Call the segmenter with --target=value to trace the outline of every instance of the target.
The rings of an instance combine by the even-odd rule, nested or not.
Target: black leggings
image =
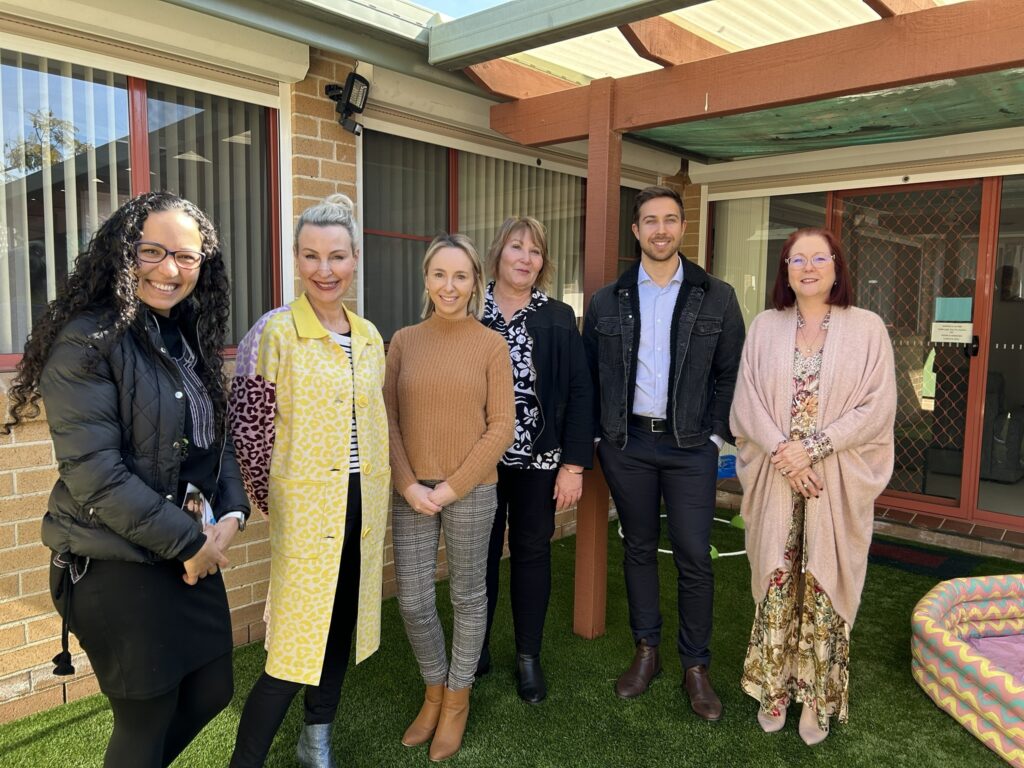
[[[319,686],[305,686],[305,723],[310,725],[332,723],[338,706],[350,654],[352,637],[358,613],[360,570],[361,499],[359,475],[350,476],[343,550]],[[263,672],[250,693],[242,713],[230,768],[254,768],[263,766],[274,738],[294,697],[303,688],[302,684],[273,677]]]
[[[233,693],[232,670],[232,655],[228,653],[184,677],[176,689],[153,698],[142,700],[109,698],[114,720],[113,731],[107,747],[104,763],[104,768],[162,768],[169,765],[213,718],[230,703]]]

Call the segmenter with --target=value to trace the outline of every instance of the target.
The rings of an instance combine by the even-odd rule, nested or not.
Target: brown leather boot
[[[431,761],[436,762],[444,760],[458,753],[460,749],[468,717],[471,686],[454,691],[445,687],[440,719],[429,750],[429,757]]]
[[[427,685],[424,701],[417,716],[405,732],[402,738],[402,744],[409,747],[417,746],[427,743],[434,734],[441,713],[445,684]]]
[[[718,721],[722,715],[722,703],[712,687],[707,667],[703,664],[685,669],[683,686],[689,697],[692,710],[701,718],[708,721]]]
[[[626,699],[634,698],[644,693],[649,687],[654,678],[661,673],[661,665],[658,647],[648,645],[646,640],[642,639],[637,645],[634,659],[629,669],[618,678],[615,685],[615,694],[621,698]]]

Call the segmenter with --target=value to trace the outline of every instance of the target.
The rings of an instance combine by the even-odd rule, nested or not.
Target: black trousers
[[[626,448],[622,451],[603,439],[598,446],[599,458],[618,511],[624,539],[624,568],[631,627],[635,643],[643,639],[651,646],[660,644],[662,622],[659,591],[658,560],[661,502],[665,504],[668,535],[677,572],[677,593],[679,625],[677,646],[684,668],[710,662],[714,581],[710,551],[710,533],[713,522],[716,492],[718,449],[710,440],[694,448],[678,449],[671,434],[655,434],[630,426]]]
[[[161,768],[170,764],[214,717],[229,704],[233,694],[232,657],[229,652],[185,676],[175,689],[155,697],[141,700],[109,697],[114,722],[113,731],[106,750],[104,768]]]
[[[486,581],[487,593],[487,628],[484,645],[488,643],[499,594],[499,568],[504,546],[505,529],[507,521],[511,568],[510,591],[517,653],[538,654],[541,648],[544,624],[551,591],[551,538],[554,532],[555,501],[552,497],[558,470],[520,469],[499,465],[497,490],[498,504],[489,544]]]
[[[332,723],[335,717],[348,664],[353,633],[358,614],[360,571],[361,498],[359,474],[352,474],[349,480],[348,504],[342,556],[319,686],[305,686],[305,721],[307,725]],[[234,751],[230,764],[230,768],[246,768],[263,766],[274,738],[294,697],[303,686],[299,683],[278,679],[263,672],[250,693],[242,712]]]

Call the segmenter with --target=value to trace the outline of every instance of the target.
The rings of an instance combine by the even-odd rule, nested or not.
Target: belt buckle
[[[650,431],[653,433],[663,433],[667,431],[666,426],[666,419],[652,418],[649,419],[650,425]]]

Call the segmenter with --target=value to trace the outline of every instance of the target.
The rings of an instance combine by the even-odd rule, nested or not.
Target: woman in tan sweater
[[[429,756],[434,762],[452,756],[459,751],[468,715],[470,691],[485,632],[487,604],[485,583],[488,542],[496,507],[496,465],[513,440],[515,412],[510,360],[504,339],[478,322],[485,301],[481,260],[469,238],[459,234],[438,236],[427,250],[423,263],[425,287],[423,322],[395,333],[387,356],[384,394],[388,413],[394,495],[392,529],[400,611],[427,690],[422,708],[401,739],[407,747],[431,742]],[[451,661],[449,665],[437,610],[434,584],[439,534],[443,528],[454,617]]]
[[[744,349],[730,419],[738,450],[737,472],[744,489],[742,508],[756,611],[742,677],[742,689],[760,702],[758,721],[767,733],[782,729],[790,702],[803,704],[798,733],[809,746],[827,737],[830,717],[847,720],[849,640],[865,578],[875,499],[886,486],[893,467],[893,426],[896,402],[895,371],[891,344],[883,321],[874,313],[853,307],[850,276],[840,244],[831,232],[819,228],[796,231],[783,245],[773,297],[774,307],[752,321]]]

